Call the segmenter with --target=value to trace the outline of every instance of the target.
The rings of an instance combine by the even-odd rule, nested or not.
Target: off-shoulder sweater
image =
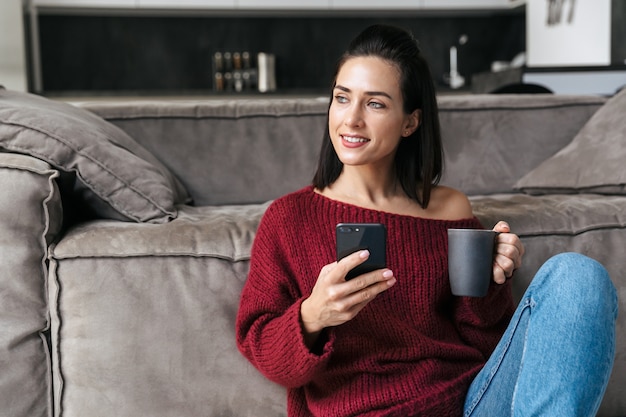
[[[253,244],[250,271],[242,293],[236,324],[237,344],[243,355],[269,379],[287,387],[288,416],[314,416],[333,417],[356,416],[460,416],[470,383],[487,360],[508,324],[513,311],[510,283],[500,285],[492,283],[488,295],[483,298],[454,297],[451,293],[447,275],[447,228],[482,228],[477,218],[454,220],[435,220],[371,210],[339,202],[315,193],[312,186],[273,201],[261,221]],[[305,343],[300,320],[300,305],[310,294],[322,267],[335,261],[335,225],[341,222],[376,222],[385,224],[387,229],[387,262],[398,282],[377,297],[352,320],[339,326],[325,329],[319,350],[311,351]]]

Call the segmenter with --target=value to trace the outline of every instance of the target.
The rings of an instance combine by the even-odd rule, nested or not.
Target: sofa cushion
[[[236,346],[235,321],[241,290],[247,277],[251,245],[259,220],[268,205],[247,205],[235,207],[179,207],[179,217],[166,224],[125,223],[108,220],[92,221],[71,229],[58,244],[51,249],[50,304],[56,410],[63,416],[167,417],[172,416],[286,416],[286,390],[266,380],[239,352]]]
[[[530,194],[574,193],[626,194],[626,171],[623,164],[626,159],[626,102],[626,88],[609,100],[597,111],[568,145],[516,182],[516,188]]]
[[[65,103],[46,99],[35,95],[0,89],[0,147],[13,152],[28,154],[45,161],[62,171],[75,174],[78,181],[77,191],[99,217],[146,222],[164,222],[176,217],[175,204],[186,201],[186,192],[173,175],[151,154],[120,129],[92,113]]]
[[[183,205],[177,207],[178,217],[173,221],[166,224],[132,224],[106,220],[91,221],[72,227],[68,233],[51,251],[52,256],[56,258],[99,257],[111,257],[118,258],[134,256],[209,256],[236,262],[250,259],[250,251],[258,223],[269,202],[262,204],[223,206],[204,206],[198,207]]]
[[[604,264],[617,282],[626,281],[626,275],[623,270],[622,252],[626,241],[626,196],[608,196],[597,194],[573,194],[529,195],[520,193],[470,197],[474,214],[478,217],[484,227],[491,228],[500,220],[506,220],[513,230],[522,240],[535,239],[546,243],[544,248],[527,247],[522,269],[515,274],[524,277],[516,282],[527,285],[540,265],[551,256],[563,251],[576,251],[589,255]],[[569,243],[561,245],[556,241],[565,241]],[[615,238],[608,238],[613,233]]]

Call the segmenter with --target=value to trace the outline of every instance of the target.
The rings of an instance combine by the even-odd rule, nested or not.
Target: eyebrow
[[[366,91],[365,94],[371,96],[383,96],[393,100],[393,97],[387,93],[382,91]],[[350,93],[351,91],[350,89],[344,86],[339,85],[335,85],[334,89],[338,89],[347,93]]]

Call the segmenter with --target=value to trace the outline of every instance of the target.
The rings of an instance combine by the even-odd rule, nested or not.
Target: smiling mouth
[[[342,139],[349,143],[362,143],[369,142],[369,139],[364,138],[360,137],[342,136]]]

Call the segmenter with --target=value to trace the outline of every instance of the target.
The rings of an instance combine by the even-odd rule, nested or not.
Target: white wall
[[[611,0],[528,0],[526,7],[526,31],[527,63],[529,67],[572,66],[605,66],[611,63]],[[549,4],[556,5],[550,14]]]
[[[22,0],[0,0],[0,84],[9,89],[20,91],[26,91],[27,87],[24,32],[22,6]]]

